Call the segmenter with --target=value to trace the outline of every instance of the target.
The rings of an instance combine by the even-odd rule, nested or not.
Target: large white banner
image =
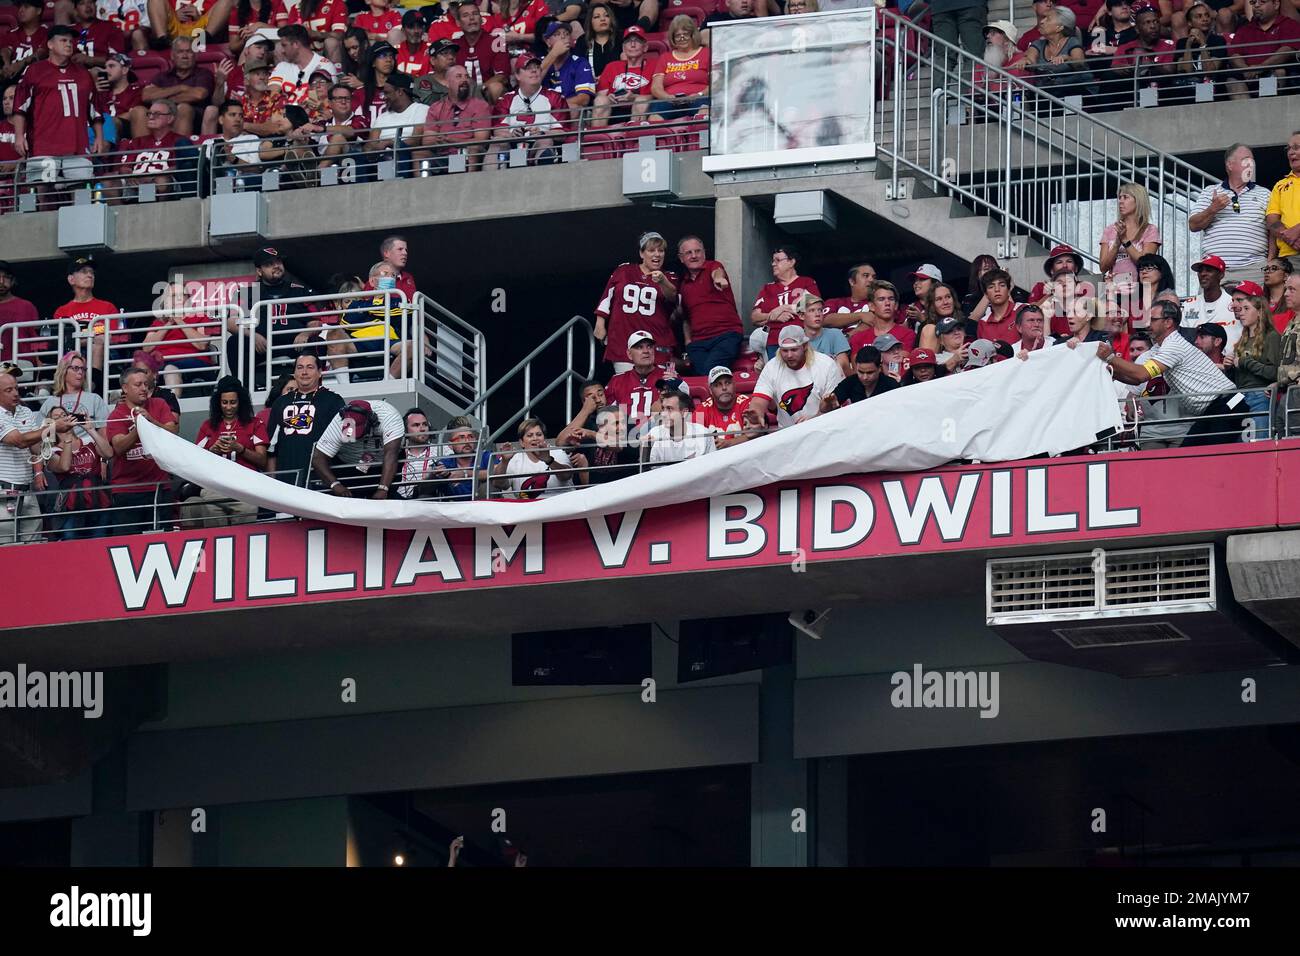
[[[1060,346],[1031,353],[1027,361],[1014,360],[893,391],[750,442],[622,480],[531,501],[443,502],[344,498],[287,484],[239,466],[143,420],[139,430],[144,447],[164,470],[224,495],[309,519],[396,529],[496,525],[558,520],[663,506],[760,487],[775,482],[884,471],[903,472],[933,468],[955,460],[1010,461],[1045,453],[1055,454],[1086,446],[1123,423],[1109,373],[1090,342],[1075,349]]]

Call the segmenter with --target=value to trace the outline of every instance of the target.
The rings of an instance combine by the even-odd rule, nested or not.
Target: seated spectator
[[[128,48],[127,38],[123,32],[112,24],[98,17],[96,0],[74,0],[72,27],[78,33],[77,48],[73,61],[87,68],[103,68],[111,55],[124,53]]]
[[[936,362],[945,369],[946,373],[956,372],[963,368],[968,357],[966,324],[955,320],[949,320],[939,324],[936,329],[940,350],[936,354]]]
[[[1107,0],[1097,10],[1089,29],[1095,39],[1087,52],[1092,56],[1113,56],[1120,47],[1137,39],[1138,35],[1133,15],[1133,0]]]
[[[172,390],[167,388],[159,389],[158,385],[157,372],[148,364],[147,357],[140,367],[144,368],[147,376],[146,383],[148,398],[160,398],[168,407],[179,422],[181,414],[179,400]],[[144,358],[143,353],[137,351],[137,356]]]
[[[8,82],[20,79],[28,66],[47,56],[48,32],[42,24],[43,0],[17,0],[14,9],[17,26],[0,35],[0,81]]]
[[[184,188],[176,180],[178,153],[183,147],[191,145],[188,135],[183,136],[176,131],[178,106],[165,99],[157,99],[149,105],[146,116],[147,132],[143,137],[130,139],[118,144],[123,154],[117,171],[120,178],[108,192],[112,202],[119,202],[128,195],[133,197],[142,185],[152,183],[159,197]]]
[[[1174,42],[1162,38],[1159,11],[1149,5],[1140,5],[1134,9],[1137,39],[1122,45],[1111,62],[1111,69],[1114,74],[1126,80],[1135,79],[1142,83],[1157,84],[1174,73]]]
[[[608,405],[605,389],[603,385],[597,381],[585,381],[580,384],[578,391],[580,402],[579,410],[569,424],[564,427],[556,438],[556,444],[566,446],[590,444],[596,441],[598,427],[597,412]]]
[[[1168,384],[1161,375],[1142,384],[1130,386],[1116,380],[1117,391],[1123,389],[1126,419],[1135,425],[1135,447],[1141,450],[1177,447],[1191,425],[1177,395],[1171,395]],[[1144,330],[1134,332],[1129,339],[1128,361],[1142,365],[1144,355],[1153,348],[1150,334]]]
[[[1128,182],[1119,187],[1117,203],[1120,219],[1104,228],[1100,241],[1099,268],[1110,277],[1124,275],[1137,278],[1136,262],[1143,256],[1157,253],[1162,242],[1159,231],[1151,219],[1151,209],[1149,197],[1145,188],[1136,183]]]
[[[876,279],[876,272],[873,266],[866,262],[852,267],[848,272],[849,296],[826,300],[826,316],[825,323],[828,327],[843,329],[856,325],[860,318],[859,313],[869,311],[871,287]]]
[[[323,129],[317,141],[318,151],[322,158],[320,167],[337,165],[345,156],[358,154],[368,132],[369,124],[365,114],[353,112],[353,97],[350,88],[345,83],[336,83],[330,87],[328,112],[322,123]]]
[[[95,370],[98,380],[102,382],[105,368],[105,358],[110,338],[113,346],[122,346],[130,340],[124,321],[118,318],[119,310],[112,303],[95,297],[96,268],[93,261],[85,257],[69,260],[67,271],[67,281],[72,290],[73,299],[54,310],[53,317],[57,320],[72,320],[78,323],[78,336],[88,341],[91,368]],[[86,370],[83,366],[81,375],[84,382]],[[102,423],[104,418],[100,416],[96,419]]]
[[[833,358],[840,365],[842,373],[846,375],[851,371],[848,360],[849,344],[848,340],[840,330],[823,328],[824,303],[819,296],[806,292],[801,297],[795,311],[802,317],[804,330],[807,336],[809,347]]]
[[[368,47],[366,53],[368,61],[361,74],[362,86],[354,91],[354,108],[366,116],[369,124],[372,128],[378,119],[387,109],[385,88],[389,77],[396,73],[396,52],[393,46],[385,42],[378,42]]]
[[[1046,321],[1043,311],[1038,305],[1025,304],[1016,311],[1014,322],[1018,338],[1013,344],[1018,353],[1035,351],[1045,347],[1046,341],[1045,329]]]
[[[930,381],[947,373],[937,365],[935,353],[929,349],[923,348],[912,349],[908,357],[907,368],[899,384],[905,386]]]
[[[384,89],[386,109],[371,122],[372,134],[362,147],[365,152],[381,154],[378,159],[400,159],[399,168],[404,174],[410,166],[410,160],[429,159],[430,152],[423,148],[425,124],[429,108],[413,99],[412,93],[413,81],[405,74],[395,72],[386,79]]]
[[[770,360],[775,357],[779,334],[784,327],[803,324],[793,307],[803,292],[809,292],[820,297],[820,292],[815,281],[809,277],[799,275],[797,271],[799,253],[793,246],[783,245],[775,248],[772,255],[771,270],[775,281],[765,284],[760,290],[752,309],[750,318],[754,327],[766,329],[768,333],[766,358]]]
[[[649,106],[652,119],[671,119],[702,113],[707,109],[710,71],[710,51],[701,41],[699,28],[690,16],[680,15],[672,19],[669,27],[670,49],[660,57],[655,67],[651,87],[652,101]]]
[[[904,310],[901,321],[916,332],[925,314],[925,305],[930,292],[936,283],[943,280],[942,272],[934,265],[927,263],[921,265],[909,276],[912,280],[912,300]]]
[[[685,269],[680,282],[680,297],[684,326],[688,340],[686,352],[695,375],[719,365],[728,365],[737,358],[742,342],[742,327],[729,277],[721,262],[707,258],[703,242],[698,236],[688,235],[678,241],[677,254]]]
[[[701,422],[712,431],[716,449],[720,449],[746,441],[755,436],[744,430],[744,413],[750,401],[750,395],[736,395],[733,372],[725,366],[711,368],[708,375],[709,398],[702,403],[699,409]]]
[[[1277,384],[1282,348],[1282,339],[1272,322],[1266,299],[1262,296],[1254,294],[1254,289],[1242,290],[1240,284],[1232,295],[1233,307],[1243,332],[1235,345],[1235,350],[1224,355],[1221,366],[1237,387],[1243,389],[1247,407],[1258,414],[1254,420],[1255,437],[1267,437],[1270,433],[1270,399],[1267,393],[1259,390]]]
[[[239,101],[227,100],[220,105],[218,112],[219,135],[204,139],[202,143],[210,161],[218,167],[215,174],[239,178],[261,175],[259,137],[246,131],[243,107]],[[348,99],[349,109],[351,98],[349,94]]]
[[[1226,335],[1221,327],[1213,323],[1205,323],[1196,330],[1194,343],[1219,369],[1223,370],[1225,366],[1223,350],[1227,342]]]
[[[103,536],[102,526],[111,500],[103,485],[103,462],[113,458],[113,447],[89,418],[69,414],[62,406],[54,405],[47,414],[48,419],[56,423],[56,445],[45,469],[50,473],[49,490],[56,493],[51,509],[54,540],[70,540]],[[57,423],[66,419],[76,423],[73,429],[58,432]]]
[[[367,36],[373,41],[386,41],[390,34],[401,27],[401,14],[391,8],[390,0],[366,0],[365,6],[369,9],[353,16],[353,25],[364,30]]]
[[[86,389],[87,363],[83,356],[75,352],[69,352],[62,357],[54,373],[52,393],[43,403],[40,409],[41,415],[48,418],[54,409],[60,408],[77,424],[76,437],[86,441],[93,441],[90,432],[82,427],[82,423],[92,423],[101,428],[106,424],[109,409],[104,397]]]
[[[155,36],[162,38],[191,38],[197,35],[208,37],[218,37],[225,34],[235,0],[147,0],[149,23]]]
[[[647,331],[635,331],[628,337],[626,355],[630,365],[628,370],[615,374],[605,388],[605,395],[610,403],[620,405],[630,427],[637,428],[648,419],[655,403],[658,383],[665,377],[663,368],[655,363],[656,352],[654,339]]]
[[[1090,297],[1078,297],[1072,303],[1066,314],[1068,325],[1068,333],[1054,336],[1053,345],[1069,344],[1071,348],[1082,342],[1107,342],[1108,336],[1095,326],[1099,324],[1096,300]]]
[[[580,110],[592,104],[596,94],[596,85],[591,66],[586,59],[573,52],[573,35],[569,22],[553,21],[544,29],[544,41],[547,52],[541,64],[544,88],[559,93],[564,99],[570,110]]]
[[[480,497],[486,492],[491,451],[478,448],[478,432],[470,419],[459,415],[448,422],[445,432],[447,436],[449,454],[435,460],[428,477],[435,496],[451,500],[472,500],[477,487]]]
[[[616,374],[632,367],[626,362],[626,353],[619,350],[631,332],[643,330],[654,341],[656,348],[655,364],[669,367],[677,350],[677,338],[672,325],[673,312],[679,297],[677,275],[664,269],[667,243],[661,233],[650,231],[642,234],[638,241],[640,263],[622,263],[611,274],[596,308],[595,339],[605,343],[604,359],[613,363]]]
[[[403,326],[403,308],[400,299],[391,294],[396,290],[399,270],[390,262],[381,261],[370,267],[368,280],[361,292],[370,294],[353,301],[368,306],[359,316],[354,309],[348,309],[340,319],[339,326],[328,333],[331,369],[342,384],[350,382],[351,369],[355,370],[351,356],[362,355],[381,356],[379,368],[387,358],[389,374],[394,378],[402,378],[410,343],[401,339],[399,332]],[[426,345],[426,353],[432,349]]]
[[[1280,0],[1251,0],[1255,16],[1237,28],[1233,36],[1231,52],[1233,67],[1245,81],[1249,92],[1256,92],[1259,79],[1265,76],[1275,77],[1281,85],[1287,78],[1289,65],[1294,64],[1296,52],[1300,49],[1300,23],[1290,17],[1282,15]]]
[[[285,116],[291,128],[283,138],[265,139],[259,143],[258,159],[265,167],[272,167],[278,171],[280,188],[309,188],[319,184],[317,155],[317,145],[324,132],[324,124],[313,123],[303,107],[291,104],[285,106]]]
[[[518,89],[501,97],[494,106],[498,128],[506,139],[502,144],[493,143],[491,148],[495,153],[488,162],[489,169],[507,162],[510,148],[527,148],[532,164],[546,164],[558,161],[558,145],[566,132],[566,122],[569,116],[567,103],[560,94],[542,87],[541,58],[525,52],[516,58],[514,66]]]
[[[593,443],[584,445],[584,453],[589,463],[588,474],[590,484],[602,484],[638,473],[641,469],[639,439],[630,441],[628,425],[623,407],[618,405],[610,405],[597,409],[594,417],[596,425]]]
[[[933,283],[927,294],[920,318],[915,329],[917,340],[921,347],[933,350],[938,346],[937,327],[940,323],[955,319],[964,322],[966,318],[962,311],[955,287],[947,282]]]
[[[862,314],[862,325],[850,337],[850,348],[854,355],[864,346],[873,344],[878,336],[891,335],[908,350],[916,346],[916,335],[912,330],[895,321],[899,294],[893,284],[880,279],[873,284],[871,294],[871,311]]]
[[[643,121],[646,117],[654,66],[647,56],[648,45],[645,32],[639,25],[633,25],[625,31],[622,44],[623,56],[607,63],[598,77],[592,123],[593,128],[603,128],[612,120],[617,123]]]
[[[396,45],[398,70],[416,79],[431,70],[430,46],[427,40],[426,25],[422,15],[418,10],[408,9],[401,16],[401,28],[404,40]]]
[[[286,101],[282,95],[271,90],[269,82],[271,68],[268,62],[260,60],[249,60],[243,68],[246,86],[242,101],[245,132],[261,137],[278,136],[286,133],[292,128],[285,114]]]
[[[801,326],[787,326],[781,330],[778,345],[779,360],[770,361],[761,372],[744,417],[745,426],[760,429],[765,428],[768,411],[775,406],[778,428],[785,428],[816,417],[823,409],[823,401],[845,377],[834,360],[808,347],[806,334]]]
[[[1235,312],[1233,299],[1220,287],[1226,269],[1223,260],[1216,256],[1206,256],[1192,267],[1195,271],[1202,291],[1200,295],[1182,300],[1183,315],[1182,328],[1197,328],[1207,322],[1216,324],[1224,329],[1226,337],[1226,352],[1232,353],[1242,333],[1242,326]]]
[[[1149,254],[1141,257],[1137,263],[1139,284],[1137,290],[1138,307],[1143,313],[1153,305],[1161,301],[1171,301],[1181,307],[1181,300],[1175,290],[1175,282],[1172,270],[1167,260],[1157,254]]]
[[[472,82],[481,88],[483,96],[489,104],[495,104],[509,89],[512,71],[509,56],[503,44],[499,44],[490,30],[485,30],[483,13],[474,2],[463,2],[454,8],[454,16],[463,34],[455,40],[457,44],[456,63],[465,68]]]
[[[766,8],[766,0],[726,0],[717,6],[721,8],[707,14],[705,21],[705,30],[701,39],[707,46],[711,41],[711,32],[706,28],[714,23],[726,23],[755,18],[760,15],[759,8]]]
[[[872,345],[881,353],[881,368],[885,375],[895,381],[900,381],[904,373],[906,358],[909,352],[893,334],[884,334],[876,338]]]
[[[958,371],[968,371],[983,368],[997,361],[998,352],[997,343],[987,339],[976,339],[967,345],[967,357],[964,364]]]
[[[137,419],[142,418],[175,434],[179,431],[179,419],[161,398],[150,396],[150,376],[148,368],[134,366],[122,374],[122,400],[110,413],[104,435],[111,443],[114,454],[111,475],[113,510],[105,523],[106,530],[113,534],[147,531],[170,519],[172,498],[169,477],[145,450],[139,439]]]
[[[34,492],[45,491],[45,478],[38,485],[33,468],[33,450],[45,440],[46,432],[43,420],[20,402],[17,379],[8,372],[0,371],[0,493],[4,495],[7,521],[0,521],[0,544],[34,542],[40,540],[41,526],[41,509]],[[72,432],[73,423],[70,418],[61,418],[56,422],[55,436]]]
[[[431,106],[446,99],[450,94],[451,87],[447,77],[448,71],[456,65],[458,45],[450,39],[442,39],[433,44],[430,67],[424,74],[417,77],[413,84],[413,94],[416,100],[424,105]]]
[[[399,457],[405,433],[402,416],[385,400],[349,402],[330,422],[316,443],[312,456],[313,472],[334,496],[353,497],[355,492],[370,491],[368,497],[379,500],[388,498],[395,482]]]
[[[166,101],[172,106],[176,134],[187,137],[199,132],[215,133],[215,109],[210,119],[211,128],[202,129],[206,108],[211,104],[216,83],[213,72],[206,67],[197,66],[193,41],[188,34],[174,38],[171,43],[172,68],[157,75],[142,91],[141,96],[144,103],[151,108],[160,101]],[[216,0],[228,5],[229,0]]]
[[[1044,271],[1048,280],[1037,282],[1030,291],[1026,300],[1037,304],[1044,309],[1044,314],[1049,314],[1049,310],[1056,292],[1055,286],[1060,277],[1064,275],[1076,276],[1083,272],[1084,264],[1083,257],[1069,246],[1064,244],[1053,247],[1044,263]],[[1052,332],[1061,332],[1066,329],[1063,320],[1058,328],[1053,328]],[[978,318],[978,314],[971,313],[972,317]]]
[[[290,0],[281,0],[276,5],[274,19],[277,27],[299,23],[306,29],[312,49],[322,53],[331,62],[340,62],[342,58],[342,39],[348,27],[348,9],[344,0],[302,0],[293,6],[289,6]]]
[[[521,447],[517,451],[512,443],[506,443],[499,458],[491,467],[493,489],[506,489],[506,496],[521,500],[531,500],[570,490],[577,484],[585,484],[587,480],[586,470],[588,466],[586,457],[580,453],[570,455],[560,448],[548,448],[544,425],[539,419],[529,418],[521,422],[517,429]]]
[[[216,383],[210,399],[208,418],[200,425],[195,444],[199,447],[255,471],[265,471],[268,459],[266,433],[254,414],[250,394],[237,377],[227,376]],[[231,499],[225,494],[202,488],[194,496],[186,498],[181,509],[187,527],[221,527],[255,521],[258,509],[256,505]]]
[[[1285,151],[1290,170],[1287,176],[1274,185],[1266,213],[1266,228],[1276,249],[1276,253],[1270,252],[1270,257],[1287,258],[1293,267],[1300,267],[1300,130],[1290,134]]]
[[[1265,227],[1265,216],[1271,195],[1270,190],[1254,181],[1255,161],[1252,150],[1244,144],[1234,143],[1224,154],[1226,179],[1201,189],[1188,220],[1189,231],[1201,233],[1202,254],[1206,257],[1213,255],[1223,260],[1227,268],[1223,282],[1232,283],[1246,279],[1258,280],[1258,270],[1268,257],[1269,237]]]
[[[1223,37],[1213,29],[1214,15],[1209,5],[1199,0],[1181,12],[1187,17],[1187,34],[1178,38],[1175,44],[1174,68],[1178,85],[1190,88],[1196,83],[1206,81],[1222,83],[1228,81],[1230,75],[1227,71],[1230,67],[1227,44]],[[1232,83],[1230,87],[1235,87],[1233,98],[1245,98],[1245,89],[1238,83]]]
[[[692,419],[694,404],[687,388],[665,394],[661,400],[661,409],[657,424],[649,430],[641,446],[642,461],[654,465],[678,462],[703,456],[716,450],[712,429]]]
[[[1039,21],[1040,37],[1029,44],[1024,57],[1015,64],[1018,68],[1026,70],[1034,79],[1037,87],[1058,96],[1080,92],[1083,85],[1092,83],[1092,75],[1087,66],[1084,47],[1077,32],[1075,14],[1068,7],[1056,6]]]
[[[108,57],[104,69],[108,89],[99,91],[99,102],[95,105],[101,113],[113,119],[117,141],[142,136],[147,132],[146,117],[147,111],[142,98],[143,88],[134,78],[130,56],[124,53],[114,53]]]
[[[882,372],[882,354],[873,344],[858,349],[854,357],[854,375],[843,379],[830,393],[822,397],[820,405],[822,413],[847,405],[860,402],[900,387],[899,383]]]
[[[618,26],[613,5],[605,0],[598,0],[588,5],[575,42],[575,50],[589,62],[593,74],[598,80],[607,65],[618,61],[622,52],[622,41],[623,30]]]
[[[1281,317],[1287,314],[1285,299],[1286,281],[1295,270],[1289,259],[1271,259],[1263,267],[1263,286],[1275,326],[1280,323],[1283,328],[1285,324]]]
[[[184,290],[177,284],[169,284],[143,343],[141,350],[162,374],[166,385],[178,399],[182,397],[182,389],[187,383],[194,384],[196,376],[185,376],[186,372],[211,372],[215,369],[214,358],[219,356],[220,326],[218,321],[202,314],[187,314],[187,302]],[[198,378],[211,380],[208,374]]]
[[[1287,394],[1286,419],[1287,435],[1296,434],[1299,423],[1294,414],[1300,403],[1300,391],[1290,388],[1300,380],[1300,300],[1300,272],[1287,277],[1285,301],[1290,311],[1290,318],[1282,333],[1282,353],[1278,377],[1279,388]]]
[[[491,133],[492,119],[490,106],[481,98],[472,95],[472,86],[467,72],[462,66],[454,65],[448,68],[446,76],[450,94],[433,105],[427,114],[423,145],[432,148],[436,171],[443,172],[449,168],[447,158],[460,150],[465,153],[467,171],[481,170]]]

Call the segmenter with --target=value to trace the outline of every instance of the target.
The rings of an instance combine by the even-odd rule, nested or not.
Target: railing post
[[[566,337],[566,367],[570,375],[573,371],[573,327],[570,325]],[[566,411],[566,423],[573,420],[573,411],[572,407],[574,390],[571,386],[566,389],[565,403]]]
[[[905,73],[903,65],[903,51],[907,44],[902,34],[905,22],[900,18],[896,23],[894,38],[893,87],[893,119],[891,135],[891,198],[897,198],[899,190],[899,168],[901,155],[902,129],[904,113],[903,106],[903,81]]]
[[[1001,253],[1004,258],[1011,255],[1011,222],[1012,212],[1011,189],[1012,172],[1011,165],[1012,143],[1012,132],[1015,127],[1013,87],[1007,83],[1006,98],[1006,115],[1003,166],[1003,246]]]

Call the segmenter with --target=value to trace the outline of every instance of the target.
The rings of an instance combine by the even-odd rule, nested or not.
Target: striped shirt
[[[9,484],[30,485],[33,479],[33,470],[31,462],[31,450],[4,443],[5,437],[12,431],[29,432],[40,427],[43,419],[24,405],[19,404],[12,413],[0,407],[0,480]]]
[[[1236,196],[1240,212],[1236,211],[1231,202],[1217,213],[1211,222],[1202,232],[1202,255],[1219,255],[1230,269],[1263,263],[1267,256],[1268,240],[1264,222],[1271,195],[1269,188],[1251,182]],[[1202,190],[1191,211],[1192,216],[1206,211],[1216,193],[1223,192],[1231,199],[1234,193],[1227,182],[1223,181]]]
[[[1216,399],[1217,395],[1204,393],[1228,393],[1229,398],[1236,391],[1235,386],[1209,358],[1175,330],[1159,344],[1146,353],[1139,364],[1155,361],[1165,368],[1164,377],[1172,392],[1183,396],[1183,406],[1190,414],[1199,415]]]

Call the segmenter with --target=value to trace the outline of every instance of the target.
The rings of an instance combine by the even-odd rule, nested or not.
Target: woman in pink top
[[[1104,229],[1100,243],[1099,263],[1101,271],[1114,277],[1126,274],[1137,279],[1137,261],[1144,255],[1157,253],[1162,241],[1159,231],[1151,221],[1151,208],[1147,189],[1136,183],[1125,183],[1119,187],[1117,203],[1120,219]]]
[[[670,50],[660,57],[655,67],[651,88],[653,101],[650,105],[650,113],[657,118],[681,116],[700,111],[707,107],[710,67],[710,52],[708,47],[702,45],[699,28],[690,16],[680,15],[673,18],[669,26]]]

